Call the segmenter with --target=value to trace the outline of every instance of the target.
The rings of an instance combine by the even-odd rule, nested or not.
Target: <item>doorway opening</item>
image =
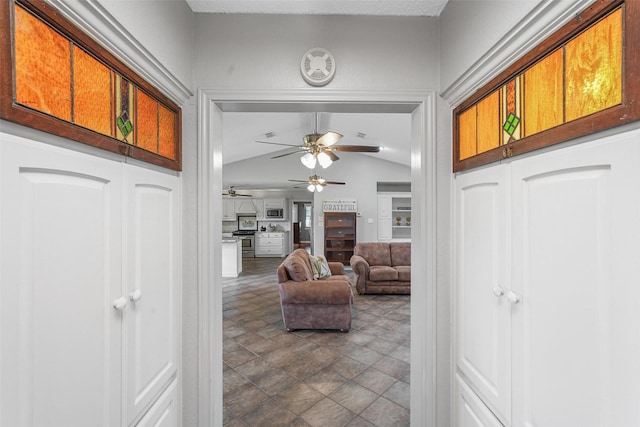
[[[312,203],[307,201],[294,201],[293,204],[292,220],[293,236],[293,249],[303,248],[313,254],[312,242],[313,240],[312,233],[312,223],[313,219],[312,214]]]
[[[411,169],[412,197],[416,210],[412,223],[412,275],[420,279],[421,285],[412,289],[411,310],[411,424],[435,427],[436,403],[436,258],[435,250],[436,190],[436,153],[435,122],[436,98],[433,92],[390,93],[382,92],[355,93],[326,91],[322,93],[298,90],[257,93],[253,91],[217,91],[200,90],[198,99],[198,235],[203,237],[198,242],[199,350],[199,425],[221,425],[223,416],[222,357],[222,329],[221,250],[220,243],[222,210],[212,195],[220,194],[222,190],[222,133],[223,111],[316,111],[320,108],[338,111],[402,112],[411,114]]]

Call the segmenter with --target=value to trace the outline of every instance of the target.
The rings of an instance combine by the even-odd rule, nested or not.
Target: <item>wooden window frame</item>
[[[516,155],[521,154],[579,137],[632,122],[640,119],[640,23],[640,1],[611,0],[597,0],[568,23],[497,76],[454,109],[453,114],[453,173],[483,165]],[[562,46],[602,18],[621,6],[623,14],[622,43],[622,98],[621,103],[586,116],[576,119],[473,156],[460,160],[460,139],[459,118],[461,114],[539,61]]]
[[[42,0],[8,0],[0,2],[0,76],[0,118],[98,148],[117,153],[149,163],[177,171],[181,171],[182,155],[181,137],[182,131],[182,111],[178,105],[139,76],[122,62],[94,40],[60,15],[56,9]],[[169,158],[125,142],[24,106],[15,102],[15,83],[14,74],[15,62],[13,46],[13,10],[15,4],[18,4],[111,69],[130,81],[136,87],[152,97],[175,115],[174,137],[175,145],[175,158]]]

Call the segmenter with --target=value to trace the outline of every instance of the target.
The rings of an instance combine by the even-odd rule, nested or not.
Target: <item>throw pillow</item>
[[[310,256],[313,271],[313,275],[315,280],[331,276],[331,271],[328,265],[328,262],[324,256]]]

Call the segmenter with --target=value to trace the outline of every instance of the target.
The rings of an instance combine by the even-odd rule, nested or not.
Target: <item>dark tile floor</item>
[[[355,300],[353,311],[352,329],[347,333],[332,331],[296,331],[290,334],[284,331],[279,302],[276,269],[282,260],[278,258],[244,258],[243,273],[237,278],[223,278],[224,360],[224,426],[254,426],[409,426],[410,338],[410,296],[393,296],[359,295],[354,291]]]

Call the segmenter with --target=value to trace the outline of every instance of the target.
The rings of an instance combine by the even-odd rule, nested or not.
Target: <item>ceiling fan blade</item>
[[[273,142],[264,141],[260,141],[256,140],[255,142],[265,144],[277,145],[293,147],[304,148],[304,146],[301,146],[297,144],[289,144]]]
[[[332,161],[336,161],[340,159],[339,158],[334,152],[333,154],[333,150],[325,150],[324,153],[326,153]]]
[[[356,152],[361,152],[376,153],[381,151],[381,147],[377,146],[350,145],[340,145],[331,147],[332,152],[333,151]]]
[[[317,141],[317,145],[331,146],[339,141],[343,136],[342,134],[335,132],[332,131],[328,131],[320,137]]]
[[[307,151],[303,149],[295,151],[271,157],[271,159],[274,159],[290,155],[300,153],[305,151]]]
[[[287,181],[293,182],[308,183],[310,182],[307,180],[294,180],[290,179]]]
[[[345,185],[345,182],[329,181],[325,181],[324,184],[339,185]]]

